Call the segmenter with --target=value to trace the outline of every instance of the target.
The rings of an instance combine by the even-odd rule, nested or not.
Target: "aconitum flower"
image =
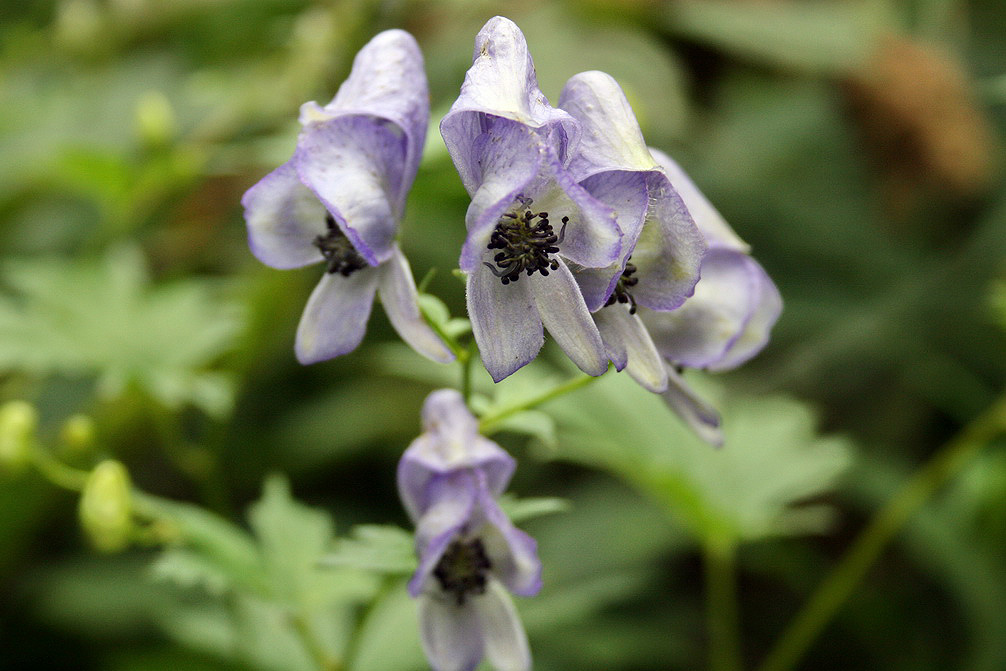
[[[781,313],[782,301],[778,290],[761,265],[750,256],[748,245],[742,241],[686,174],[670,157],[656,150],[651,150],[680,194],[707,241],[710,248],[702,263],[700,280],[693,295],[679,308],[670,312],[640,310],[640,315],[658,350],[668,363],[669,386],[663,397],[701,437],[715,444],[722,443],[719,414],[687,386],[679,372],[679,368],[698,368],[713,371],[724,371],[737,367],[755,355],[767,344],[771,330]]]
[[[391,322],[402,338],[418,352],[436,361],[449,362],[454,356],[423,319],[417,304],[417,291],[408,262],[394,240],[407,196],[417,171],[429,119],[429,98],[421,53],[413,37],[402,30],[389,30],[376,35],[356,56],[351,73],[328,106],[310,102],[301,107],[300,120],[302,127],[293,157],[248,190],[242,198],[252,251],[264,264],[285,270],[324,261],[326,273],[309,299],[298,328],[295,349],[298,359],[305,364],[339,356],[355,349],[362,340],[376,292]]]
[[[497,382],[533,360],[543,345],[543,325],[575,364],[592,376],[606,372],[608,355],[571,268],[605,268],[619,258],[622,236],[613,210],[578,184],[566,167],[579,142],[579,124],[567,112],[551,107],[538,86],[525,38],[514,22],[495,16],[476,36],[473,64],[467,74],[459,97],[441,123],[443,138],[472,201],[466,215],[467,237],[458,263],[467,276],[467,304],[474,336],[486,368]],[[646,198],[635,185],[615,181],[607,185],[610,198]]]
[[[422,411],[424,431],[405,452],[398,466],[398,488],[403,504],[417,527],[415,542],[420,565],[408,585],[410,595],[418,598],[421,643],[435,671],[472,671],[484,656],[500,671],[528,671],[532,665],[526,635],[508,591],[524,596],[535,595],[541,588],[541,568],[534,539],[514,527],[496,501],[505,489],[514,471],[515,461],[495,443],[478,434],[478,424],[457,391],[446,389],[433,392],[426,400]]]
[[[569,169],[582,186],[615,209],[623,235],[621,256],[608,267],[579,269],[576,275],[615,369],[625,370],[646,389],[662,393],[668,385],[665,366],[637,312],[637,306],[663,311],[677,310],[694,291],[707,245],[681,197],[647,147],[637,120],[621,88],[610,75],[593,70],[570,77],[560,96],[559,106],[580,122],[582,133],[578,149],[571,157]],[[642,194],[642,198],[625,199],[624,191],[612,193],[609,185],[616,182],[636,185],[629,193]]]

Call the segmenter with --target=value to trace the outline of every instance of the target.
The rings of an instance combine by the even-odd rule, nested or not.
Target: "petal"
[[[542,322],[528,281],[511,283],[504,286],[494,274],[483,266],[470,273],[467,282],[467,306],[474,337],[479,349],[483,363],[494,380],[498,382],[534,359],[543,344]]]
[[[423,590],[438,562],[452,541],[461,534],[466,526],[471,526],[481,487],[477,471],[465,470],[435,477],[428,481],[424,497],[426,505],[416,526],[416,536],[415,540],[419,564],[408,586],[410,594],[416,596]]]
[[[393,245],[393,252],[391,258],[379,267],[378,292],[389,320],[402,339],[418,353],[434,361],[447,364],[455,359],[454,355],[424,319],[418,307],[418,294],[408,262],[397,245]]]
[[[624,306],[615,304],[602,309],[593,315],[606,346],[611,350],[615,341],[624,353],[628,363],[622,367],[642,386],[651,392],[662,393],[667,387],[667,375],[664,363],[644,325],[637,315],[631,314]]]
[[[622,90],[614,78],[603,72],[592,71],[578,74],[568,80],[560,96],[559,106],[580,122],[582,133],[577,152],[571,157],[569,168],[579,182],[601,171],[618,170],[632,170],[647,171],[657,168],[657,163],[650,154],[635,116]]]
[[[405,150],[397,189],[392,198],[399,214],[418,167],[429,122],[429,94],[421,52],[414,38],[405,31],[394,29],[379,33],[357,53],[350,75],[340,88],[334,99],[325,108],[325,113],[334,114],[346,112],[382,118],[393,122],[403,135]]]
[[[477,189],[479,168],[466,149],[482,131],[486,116],[509,119],[532,129],[545,129],[557,143],[557,151],[564,160],[567,147],[575,146],[579,132],[578,124],[565,112],[551,107],[538,86],[534,66],[524,37],[519,28],[509,19],[498,16],[488,21],[476,37],[472,65],[466,74],[459,97],[441,123],[441,133],[463,181],[470,193]]]
[[[423,594],[418,600],[418,610],[421,644],[428,660],[435,671],[472,671],[483,657],[483,635],[481,618],[476,615],[472,600],[461,606],[457,605],[455,601],[434,595]]]
[[[545,327],[570,359],[587,374],[597,376],[607,371],[608,358],[604,345],[576,283],[565,264],[560,262],[557,270],[551,271],[547,277],[536,275],[528,278],[535,304]]]
[[[672,310],[678,307],[693,293],[700,276],[700,271],[707,247],[702,235],[696,226],[682,200],[661,173],[649,173],[650,207],[641,233],[632,251],[631,260],[637,269],[636,276],[640,281],[631,291],[637,303],[655,310]]]
[[[295,349],[298,360],[303,364],[309,364],[343,355],[355,349],[360,343],[364,335],[377,285],[378,275],[376,269],[363,268],[346,277],[338,273],[326,273],[309,298],[297,330]]]
[[[245,193],[242,199],[248,230],[249,244],[252,252],[260,261],[274,268],[285,269],[296,268],[321,261],[322,257],[318,249],[312,243],[315,238],[326,231],[324,207],[314,194],[300,182],[292,162],[287,162],[267,175]]]
[[[347,115],[307,125],[301,133],[293,161],[302,182],[311,189],[332,215],[358,252],[373,266],[384,261],[392,255],[392,241],[397,229],[399,213],[393,201],[394,194],[400,190],[403,177],[403,144],[397,128],[384,120],[371,116]]]
[[[709,366],[709,370],[718,371],[730,369],[738,366],[754,356],[767,344],[770,332],[782,312],[782,300],[778,290],[763,268],[754,260],[750,259],[752,279],[751,289],[755,298],[753,311],[739,336],[719,361]]]
[[[511,598],[497,581],[490,580],[484,595],[472,600],[472,606],[477,614],[477,619],[481,627],[486,657],[496,671],[531,671],[531,655],[525,631]]]
[[[488,557],[492,563],[492,572],[514,593],[525,596],[532,596],[540,591],[542,584],[542,565],[537,553],[537,543],[532,537],[515,527],[487,490],[482,488],[479,494],[479,509],[488,524],[482,527],[480,534]]]
[[[667,389],[661,396],[667,404],[701,439],[714,446],[719,447],[723,445],[723,438],[719,413],[709,404],[694,393],[681,376],[673,367],[667,365],[668,383]]]
[[[674,189],[679,193],[696,224],[705,237],[710,246],[723,246],[745,253],[749,251],[749,247],[733,230],[722,216],[677,163],[666,154],[656,149],[650,149],[651,153],[665,171]]]

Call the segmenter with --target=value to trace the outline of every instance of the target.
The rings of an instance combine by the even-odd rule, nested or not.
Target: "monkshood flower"
[[[467,237],[458,263],[467,276],[467,304],[473,331],[484,365],[497,382],[533,360],[543,344],[543,325],[574,363],[589,375],[602,375],[609,359],[584,297],[570,268],[605,268],[620,258],[621,233],[613,210],[578,184],[566,167],[579,142],[579,123],[565,111],[551,107],[538,87],[533,64],[523,34],[513,22],[496,16],[476,36],[473,63],[467,74],[459,96],[440,125],[445,142],[472,202],[466,214]],[[641,197],[631,186],[619,182],[609,185],[611,199]]]
[[[580,122],[582,133],[577,151],[571,156],[569,170],[586,190],[615,209],[623,235],[621,256],[608,267],[578,269],[575,276],[591,309],[609,357],[618,371],[624,369],[645,388],[658,393],[666,390],[668,382],[665,365],[637,313],[637,306],[662,311],[676,310],[691,296],[699,279],[699,270],[707,246],[683,199],[647,147],[637,120],[621,88],[610,75],[595,71],[578,74],[568,80],[560,96],[559,106]],[[611,189],[613,184],[623,184],[622,189]]]
[[[326,273],[309,299],[298,328],[295,349],[298,359],[305,364],[339,356],[355,349],[363,338],[375,294],[379,294],[390,321],[401,337],[419,353],[441,363],[453,360],[453,355],[422,318],[417,304],[417,291],[408,262],[394,241],[408,192],[416,175],[429,118],[429,98],[421,53],[413,37],[402,30],[389,30],[376,35],[356,56],[351,73],[328,106],[306,103],[300,110],[301,130],[293,157],[248,190],[242,198],[252,252],[261,262],[281,270],[324,261]]]
[[[700,280],[693,295],[679,309],[669,312],[640,309],[640,316],[658,350],[666,360],[669,383],[663,397],[701,437],[714,444],[721,444],[720,420],[717,411],[692,391],[680,375],[681,368],[696,368],[714,371],[724,371],[737,367],[755,355],[767,344],[771,330],[781,313],[782,301],[778,290],[761,265],[750,256],[748,245],[742,241],[686,174],[670,157],[656,150],[650,150],[664,168],[706,239],[709,249],[702,263]]]
[[[526,671],[532,667],[526,635],[508,591],[524,596],[535,595],[541,588],[541,568],[535,541],[512,524],[495,500],[503,493],[514,471],[515,462],[500,446],[478,434],[478,424],[457,391],[446,389],[433,392],[425,402],[422,413],[424,431],[407,449],[398,465],[398,489],[404,505],[416,527],[416,547],[420,565],[408,585],[409,593],[418,599],[421,643],[435,671],[472,671],[484,656],[500,671]]]

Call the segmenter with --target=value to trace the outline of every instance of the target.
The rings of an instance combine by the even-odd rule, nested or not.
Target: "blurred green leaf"
[[[408,575],[415,571],[417,565],[412,534],[397,527],[374,525],[358,525],[351,530],[349,537],[337,540],[333,551],[327,554],[318,561],[322,567],[346,567],[392,575]]]

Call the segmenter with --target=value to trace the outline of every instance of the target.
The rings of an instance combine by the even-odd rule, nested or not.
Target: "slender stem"
[[[736,545],[731,539],[717,535],[709,535],[703,542],[703,553],[706,589],[709,669],[713,671],[740,671],[742,667],[740,644],[740,630],[736,588]]]
[[[396,589],[402,589],[401,580],[385,577],[377,593],[365,608],[356,623],[355,629],[350,637],[343,655],[343,668],[348,670],[356,667],[359,645],[365,629],[370,623],[379,605]]]
[[[75,491],[83,491],[86,484],[89,473],[83,470],[71,467],[58,460],[37,445],[31,452],[32,462],[43,476],[52,483],[63,488]]]
[[[470,405],[472,390],[471,378],[472,374],[472,362],[474,358],[470,343],[468,349],[463,350],[462,355],[457,358],[461,364],[461,392],[466,404]]]
[[[569,380],[543,392],[535,396],[532,396],[521,402],[513,405],[503,407],[482,417],[479,424],[480,432],[487,435],[496,430],[501,421],[520,412],[527,410],[565,394],[585,386],[600,378],[585,374]]]
[[[940,449],[930,461],[914,473],[886,505],[878,511],[837,565],[821,584],[793,620],[759,667],[759,671],[788,671],[796,666],[818,635],[849,596],[884,548],[907,521],[941,485],[945,483],[962,468],[987,444],[1006,430],[1006,395],[976,418]]]
[[[305,648],[315,662],[319,671],[343,671],[345,667],[340,661],[332,657],[317,637],[308,619],[301,613],[293,613],[290,618]]]

